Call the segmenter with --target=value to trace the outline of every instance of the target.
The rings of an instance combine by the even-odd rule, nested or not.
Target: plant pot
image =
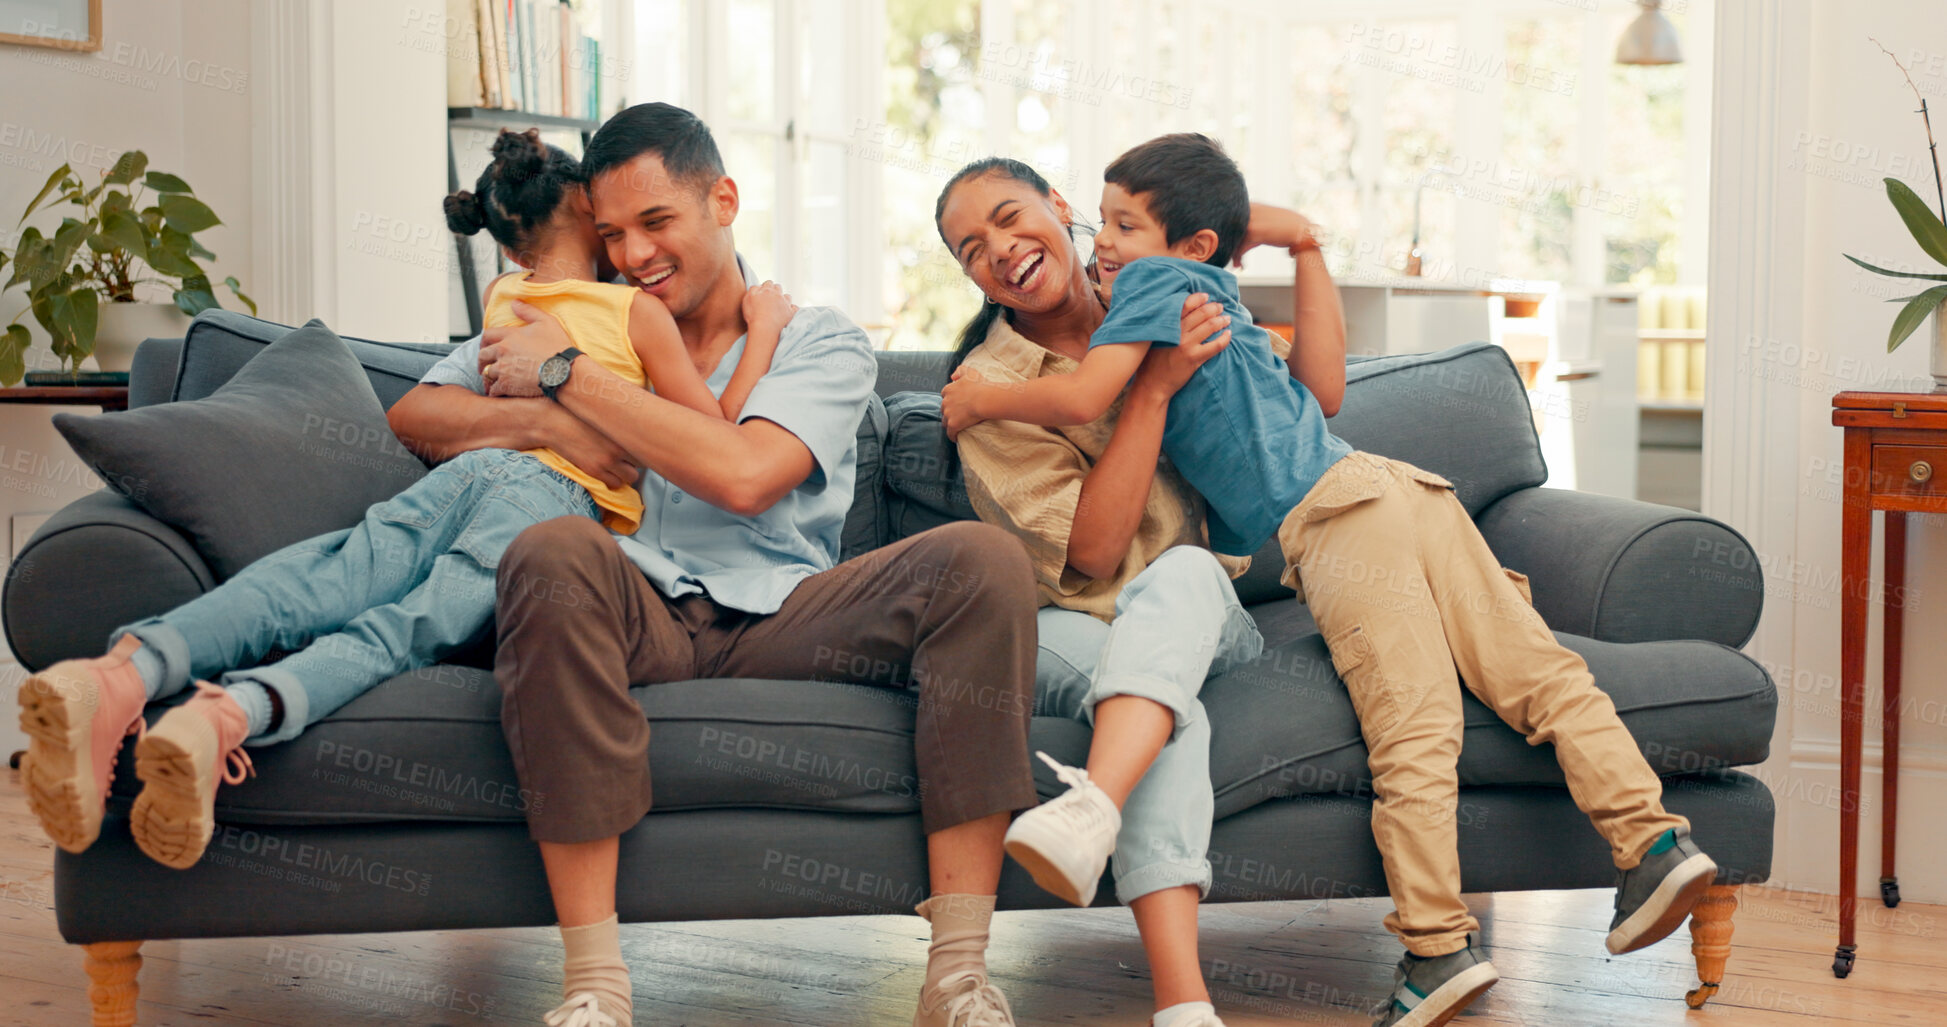
[[[132,302],[110,302],[99,305],[96,337],[93,356],[102,371],[130,371],[136,347],[147,338],[176,338],[184,336],[191,320],[172,303]]]

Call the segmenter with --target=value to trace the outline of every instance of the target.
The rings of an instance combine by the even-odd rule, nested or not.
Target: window
[[[1167,131],[1202,131],[1220,140],[1268,201],[1294,205],[1326,229],[1328,266],[1345,279],[1402,275],[1417,230],[1426,278],[1466,285],[1523,276],[1588,286],[1700,279],[1703,204],[1683,202],[1707,181],[1684,145],[1707,116],[1708,45],[1690,45],[1709,8],[1696,3],[1665,7],[1685,41],[1689,63],[1668,69],[1614,66],[1614,44],[1636,8],[1616,0],[1057,0],[638,0],[633,7],[638,48],[629,100],[668,99],[696,110],[713,126],[743,195],[737,242],[760,274],[782,281],[800,303],[838,304],[887,348],[946,348],[978,307],[979,296],[940,243],[931,217],[940,188],[962,164],[995,153],[1031,163],[1086,216],[1098,205],[1101,169],[1128,146]],[[1290,275],[1284,253],[1257,251],[1246,260],[1245,277]]]

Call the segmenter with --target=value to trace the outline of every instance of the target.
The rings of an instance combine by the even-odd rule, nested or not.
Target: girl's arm
[[[724,412],[716,397],[710,392],[683,344],[675,321],[661,301],[639,292],[633,299],[630,310],[629,337],[644,368],[645,375],[657,395],[714,418],[724,419]]]
[[[967,427],[984,420],[1008,420],[1043,426],[1062,426],[1087,424],[1104,415],[1136,372],[1150,346],[1146,343],[1122,343],[1091,347],[1073,374],[1047,376],[1023,383],[988,383],[974,370],[963,367],[955,371],[954,379],[942,391],[942,411],[949,440]]]
[[[747,291],[742,303],[747,328],[745,347],[737,367],[720,400],[721,414],[735,424],[745,402],[757,383],[770,369],[783,329],[799,309],[776,283],[767,281]]]
[[[1224,306],[1199,294],[1186,297],[1179,346],[1157,347],[1144,359],[1126,399],[1108,446],[1084,480],[1070,532],[1068,565],[1093,579],[1113,575],[1127,554],[1142,517],[1158,463],[1169,401],[1197,369],[1229,344],[1231,336],[1224,324]]]

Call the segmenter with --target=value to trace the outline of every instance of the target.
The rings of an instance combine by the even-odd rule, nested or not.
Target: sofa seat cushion
[[[1366,750],[1352,706],[1321,636],[1314,632],[1268,648],[1260,659],[1208,683],[1200,694],[1213,728],[1211,764],[1219,820],[1272,798],[1319,792],[1371,797]],[[1745,654],[1713,642],[1676,641],[1618,644],[1557,633],[1558,640],[1585,659],[1599,686],[1612,700],[1651,768],[1665,777],[1718,768],[1751,765],[1767,759],[1775,718],[1778,692],[1762,668]],[[1458,771],[1462,786],[1496,785],[1566,787],[1552,745],[1532,746],[1469,692],[1462,697],[1465,729]]]
[[[919,809],[919,789],[913,754],[913,694],[865,685],[725,679],[637,687],[633,694],[652,723],[650,767],[659,810],[742,807],[904,814]],[[403,820],[514,821],[550,797],[521,791],[499,725],[500,692],[485,669],[446,664],[402,675],[360,697],[287,744],[252,750],[259,776],[219,792],[219,819],[237,823],[302,824]],[[1211,765],[1219,819],[1286,795],[1331,793],[1370,797],[1366,752],[1351,705],[1320,638],[1312,634],[1269,649],[1263,658],[1209,683],[1201,694],[1213,727]],[[1704,641],[1617,644],[1560,636],[1587,660],[1653,767],[1664,777],[1760,762],[1766,757],[1776,706],[1776,689],[1753,661],[1734,650]],[[1564,786],[1550,746],[1533,747],[1468,694],[1460,775],[1462,785]],[[1066,719],[1036,717],[1031,745],[1073,766],[1087,759],[1089,729]],[[125,747],[115,793],[127,799],[136,791],[130,747]],[[1037,782],[1044,797],[1060,794],[1061,786],[1037,763]]]

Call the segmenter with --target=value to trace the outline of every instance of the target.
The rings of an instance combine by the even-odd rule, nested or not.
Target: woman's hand
[[[1244,240],[1232,258],[1232,266],[1241,268],[1244,255],[1257,246],[1266,245],[1284,248],[1294,257],[1301,251],[1318,247],[1317,226],[1307,218],[1293,210],[1263,203],[1252,203],[1250,219]]]
[[[1135,379],[1135,388],[1148,391],[1157,398],[1166,400],[1175,394],[1201,366],[1228,346],[1231,340],[1230,319],[1221,303],[1210,299],[1206,294],[1199,293],[1186,297],[1181,321],[1179,345],[1173,346],[1153,346],[1145,357]]]
[[[488,396],[540,397],[539,370],[541,363],[573,345],[566,332],[552,315],[523,301],[515,300],[511,311],[525,323],[516,327],[492,327],[484,332],[479,358],[481,373],[488,387]]]
[[[983,374],[976,369],[963,365],[954,371],[949,382],[942,390],[942,414],[947,437],[952,442],[964,430],[986,419],[977,409],[979,395],[990,387]]]

